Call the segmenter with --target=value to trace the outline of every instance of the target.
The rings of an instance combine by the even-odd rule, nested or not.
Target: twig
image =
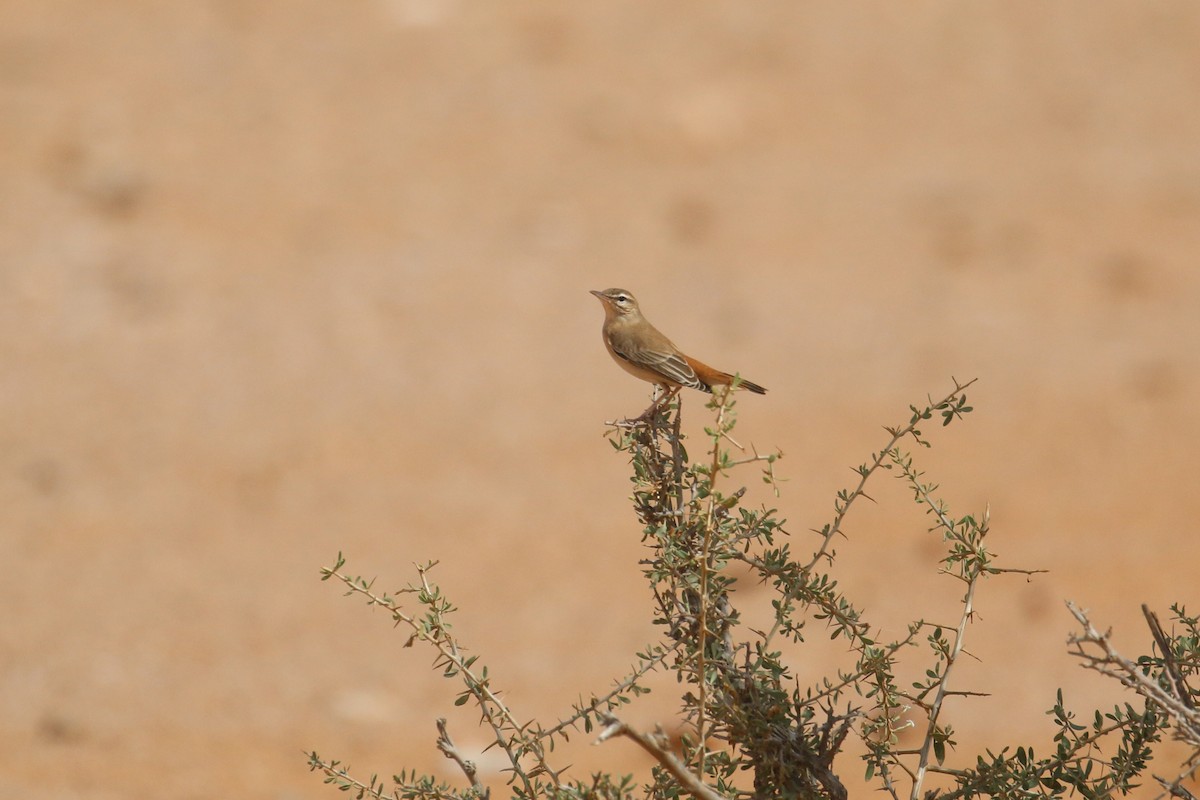
[[[624,736],[631,739],[652,756],[671,774],[688,793],[701,800],[730,800],[701,781],[668,747],[666,736],[660,729],[648,735],[635,730],[614,716],[607,714],[600,719],[607,727],[601,732],[594,744],[599,744],[615,736]]]
[[[841,676],[840,680],[816,692],[805,697],[803,701],[797,703],[797,709],[813,705],[828,696],[838,695],[843,689],[856,683],[865,676],[862,672],[856,671]],[[920,629],[912,626],[907,636],[902,639],[891,643],[881,648],[883,654],[889,657],[910,644]]]
[[[902,428],[885,428],[892,436],[884,448],[879,451],[868,466],[859,467],[860,480],[857,485],[845,498],[838,509],[833,522],[822,532],[823,540],[811,559],[805,567],[805,573],[810,572],[825,556],[830,543],[835,536],[841,533],[841,526],[852,504],[859,497],[865,495],[864,488],[871,475],[887,460],[899,441],[916,430],[922,419],[919,415]],[[939,402],[930,404],[930,409],[944,406],[960,395],[978,379],[973,379],[961,385],[955,381],[955,388]]]
[[[853,490],[839,492],[834,520],[819,531],[813,530],[822,536],[822,540],[809,561],[800,568],[799,579],[794,582],[795,587],[802,586],[806,579],[823,559],[829,558],[828,549],[833,539],[839,535],[843,535],[842,526],[851,507],[859,497],[871,498],[865,492],[865,486],[872,475],[883,466],[885,461],[895,456],[897,443],[905,437],[917,433],[917,427],[925,417],[914,408],[914,415],[905,427],[884,427],[891,437],[884,447],[875,454],[870,463],[861,465],[856,471],[861,477]],[[954,389],[940,401],[930,404],[925,411],[929,412],[948,405],[978,379],[973,379],[960,385],[956,379]],[[761,639],[764,648],[770,644],[783,626],[783,618],[778,613],[771,628]],[[754,559],[741,559],[761,569],[761,562],[756,564]]]
[[[675,488],[675,503],[673,511],[682,515],[683,503],[683,449],[681,443],[682,397],[678,403],[673,425],[673,435],[671,439],[673,470],[673,479],[672,483]]]
[[[1199,800],[1194,794],[1182,786],[1181,782],[1185,776],[1181,775],[1174,780],[1170,782],[1154,774],[1154,778],[1163,788],[1165,793],[1181,800]]]
[[[309,770],[322,772],[325,776],[324,783],[336,786],[339,790],[351,794],[358,800],[369,798],[373,800],[393,800],[398,797],[420,797],[426,800],[461,800],[460,796],[447,785],[428,782],[406,782],[402,776],[393,777],[393,788],[389,791],[377,775],[372,775],[369,782],[365,783],[352,777],[347,767],[343,767],[338,760],[326,761],[320,758],[314,751],[308,754]]]
[[[576,707],[576,714],[561,720],[552,728],[537,731],[537,738],[542,739],[559,734],[568,727],[575,725],[588,714],[597,712],[601,706],[610,704],[614,698],[626,692],[643,677],[659,665],[678,648],[678,642],[668,646],[664,646],[658,654],[640,664],[624,679],[618,682],[612,691],[599,698],[594,697],[586,707]]]
[[[310,770],[318,770],[327,776],[326,783],[335,783],[346,791],[354,791],[357,798],[371,797],[380,800],[385,796],[381,788],[378,788],[373,777],[371,784],[364,783],[350,776],[347,769],[339,767],[337,762],[327,762],[319,758],[315,752],[309,755]]]
[[[923,780],[929,767],[929,756],[933,743],[942,704],[947,694],[947,687],[951,671],[961,651],[966,627],[973,613],[973,595],[978,583],[978,573],[968,583],[967,591],[963,601],[963,611],[956,632],[955,642],[951,650],[947,655],[937,694],[929,710],[927,732],[921,747],[915,778],[910,796],[911,800],[917,800],[920,796]]]
[[[1134,663],[1125,658],[1111,645],[1108,632],[1101,634],[1091,623],[1086,613],[1072,602],[1067,600],[1067,607],[1083,628],[1083,634],[1073,634],[1068,641],[1076,648],[1072,653],[1083,660],[1085,667],[1114,678],[1124,685],[1132,689],[1168,714],[1175,722],[1176,730],[1180,737],[1193,746],[1200,746],[1200,713],[1145,673]],[[1083,644],[1093,644],[1101,650],[1103,656],[1096,656],[1083,650]]]
[[[1174,684],[1177,695],[1182,702],[1190,708],[1195,708],[1190,687],[1188,686],[1175,658],[1173,650],[1157,616],[1146,604],[1142,604],[1141,608],[1154,638],[1161,652],[1164,668]]]
[[[973,616],[973,597],[980,577],[990,570],[979,559],[972,559],[965,574],[956,576],[966,582],[967,590],[963,600],[963,609],[956,630],[954,642],[950,650],[945,656],[945,667],[938,682],[938,688],[934,700],[928,709],[928,727],[919,752],[918,763],[910,797],[915,800],[919,797],[925,775],[930,768],[929,757],[937,730],[937,724],[944,700],[950,694],[968,694],[964,692],[951,692],[948,687],[950,675],[960,655],[964,654],[963,645],[966,628]],[[953,537],[957,533],[954,521],[949,518],[942,505],[930,495],[929,488],[918,480],[918,473],[913,472],[906,459],[901,458],[894,452],[892,458],[915,488],[919,498],[934,515],[939,525]],[[979,528],[981,537],[987,532],[989,512],[985,511],[983,521]]]
[[[697,736],[698,742],[697,775],[703,777],[706,757],[707,678],[707,650],[710,572],[712,567],[710,552],[717,498],[716,483],[721,461],[720,439],[725,433],[725,416],[728,409],[729,392],[722,394],[714,428],[716,435],[713,442],[712,460],[708,477],[708,493],[703,530],[703,536],[700,566],[700,600],[698,628],[697,678],[698,682]]]
[[[354,579],[335,568],[321,569],[325,577],[337,577],[351,592],[364,596],[370,605],[380,606],[391,614],[397,624],[404,623],[413,630],[412,639],[424,640],[432,644],[457,672],[464,676],[467,689],[478,703],[484,719],[493,732],[494,741],[506,754],[514,772],[521,780],[524,789],[529,795],[535,791],[529,775],[520,763],[521,754],[505,731],[520,732],[522,728],[502,700],[488,685],[488,679],[475,674],[461,652],[456,641],[441,623],[429,627],[425,621],[405,612],[393,598],[373,593],[370,584]],[[550,777],[556,788],[560,785],[557,772],[550,769],[539,741],[525,751],[531,753],[539,768]],[[428,567],[417,566],[423,596],[431,596],[433,592],[426,575]]]
[[[447,719],[439,718],[436,722],[438,733],[436,744],[439,750],[448,758],[454,761],[463,772],[473,788],[478,791],[485,800],[490,796],[490,791],[477,779],[477,768],[474,762],[464,758],[457,749],[450,737],[447,730]]]

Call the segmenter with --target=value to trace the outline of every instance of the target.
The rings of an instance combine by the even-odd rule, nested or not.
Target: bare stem
[[[436,722],[438,733],[436,743],[439,750],[448,758],[454,761],[464,773],[473,788],[480,792],[486,798],[489,792],[477,778],[477,769],[475,763],[466,759],[460,754],[449,735],[447,729],[447,719],[439,718]]]
[[[963,611],[957,629],[954,643],[946,658],[945,667],[939,683],[938,690],[929,711],[927,731],[920,749],[916,774],[910,796],[911,800],[918,800],[925,775],[929,768],[929,759],[943,702],[946,696],[950,674],[962,650],[966,627],[973,614],[973,597],[977,583],[978,573],[968,583],[968,589],[963,601]]]
[[[698,705],[697,728],[698,746],[697,775],[703,777],[706,754],[706,725],[707,703],[706,656],[708,628],[710,566],[710,551],[716,505],[716,483],[720,465],[721,441],[729,396],[728,391],[721,399],[715,424],[709,476],[708,495],[705,513],[700,569],[700,602],[698,626]]]
[[[1190,697],[1186,702],[1152,677],[1144,673],[1140,667],[1123,656],[1112,645],[1109,638],[1110,632],[1100,633],[1091,623],[1086,612],[1068,600],[1067,607],[1083,628],[1083,634],[1073,634],[1068,642],[1075,647],[1071,654],[1082,659],[1083,666],[1115,679],[1132,689],[1169,715],[1174,721],[1177,732],[1183,740],[1193,747],[1200,747],[1200,712],[1189,706]],[[1099,649],[1101,655],[1094,655],[1083,649],[1086,643]]]
[[[729,800],[705,783],[690,771],[685,763],[669,749],[666,736],[660,729],[651,734],[645,734],[635,730],[614,716],[606,714],[602,720],[607,726],[600,734],[595,743],[599,744],[615,736],[624,736],[631,739],[652,756],[673,776],[688,793],[700,800]]]

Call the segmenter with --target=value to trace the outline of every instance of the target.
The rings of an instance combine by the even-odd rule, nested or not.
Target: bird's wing
[[[663,336],[663,342],[655,342],[648,346],[639,346],[633,343],[612,341],[613,350],[617,355],[634,364],[651,370],[662,375],[667,379],[687,387],[707,390],[707,386],[700,381],[695,371],[682,354]]]

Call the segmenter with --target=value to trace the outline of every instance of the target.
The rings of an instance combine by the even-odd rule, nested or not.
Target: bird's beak
[[[607,302],[608,298],[600,291],[594,290],[589,290],[591,294],[595,296],[603,302]]]

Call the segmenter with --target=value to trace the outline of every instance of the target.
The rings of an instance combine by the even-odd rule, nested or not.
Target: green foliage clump
[[[1032,571],[998,566],[988,546],[989,513],[954,516],[903,445],[931,446],[922,428],[937,416],[945,426],[971,413],[962,383],[944,398],[911,408],[908,423],[888,429],[887,443],[856,469],[857,484],[837,493],[831,519],[802,547],[772,508],[744,508],[745,487],[725,488],[731,472],[754,465],[778,495],[774,468],[780,454],[746,453],[734,439],[735,404],[730,394],[713,398],[705,458],[691,462],[685,449],[677,403],[636,421],[614,423],[609,435],[613,447],[631,461],[632,499],[650,555],[640,563],[652,597],[651,619],[662,629],[662,638],[635,655],[633,666],[604,693],[582,700],[557,722],[517,722],[478,656],[466,656],[449,623],[455,608],[429,576],[434,563],[419,565],[416,580],[393,594],[377,592],[372,582],[345,573],[342,554],[322,578],[339,580],[351,594],[384,608],[415,642],[435,649],[435,667],[462,687],[454,703],[473,705],[506,761],[506,791],[516,798],[538,798],[847,798],[843,775],[851,769],[893,798],[950,798],[1111,797],[1125,794],[1143,782],[1155,746],[1169,728],[1194,750],[1173,778],[1154,777],[1173,797],[1192,797],[1184,785],[1200,764],[1200,694],[1188,684],[1200,668],[1199,623],[1180,606],[1171,607],[1179,633],[1167,634],[1149,608],[1144,610],[1158,649],[1131,662],[1120,655],[1077,607],[1069,605],[1082,630],[1071,639],[1072,656],[1137,692],[1141,701],[1080,717],[1066,706],[1061,689],[1048,712],[1057,727],[1051,754],[1038,757],[1028,745],[951,760],[957,744],[945,711],[947,698],[972,694],[951,687],[984,578]],[[963,586],[957,622],[952,627],[914,620],[899,637],[885,638],[834,577],[836,539],[845,536],[846,517],[879,471],[889,471],[907,486],[943,543],[940,571]],[[338,762],[310,754],[308,763],[330,783],[361,798],[488,798],[492,790],[455,746],[442,719],[435,744],[464,774],[462,788],[409,772],[360,781]],[[579,731],[604,739],[626,736],[653,756],[656,764],[645,779],[601,773],[581,779],[556,762],[555,745]],[[643,680],[653,670],[669,670],[682,686],[675,728],[684,730],[677,752],[662,731],[636,731],[617,716],[622,707],[649,691]],[[795,656],[815,629],[845,645],[849,664],[810,685],[801,685],[784,650]],[[750,575],[769,588],[769,624],[757,629],[744,624],[734,573]],[[897,676],[902,659],[924,676],[904,686]],[[851,737],[862,742],[859,768],[842,752]],[[902,732],[915,730],[917,745],[901,746]]]

